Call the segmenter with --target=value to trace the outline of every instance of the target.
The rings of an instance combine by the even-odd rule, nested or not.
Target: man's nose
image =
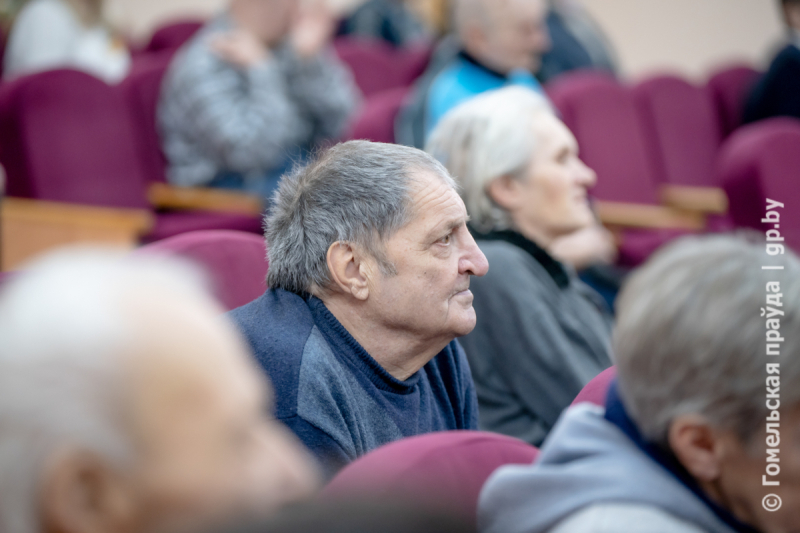
[[[459,263],[459,272],[480,277],[484,275],[488,272],[489,266],[488,260],[478,246],[471,234],[467,233],[466,250]]]

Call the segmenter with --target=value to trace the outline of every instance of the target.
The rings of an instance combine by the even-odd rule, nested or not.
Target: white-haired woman
[[[3,77],[8,79],[40,71],[62,68],[71,68],[85,71],[109,83],[119,82],[127,73],[130,65],[130,55],[123,42],[114,36],[104,21],[102,13],[103,0],[27,0],[15,17],[11,30],[5,55]]]
[[[595,173],[579,160],[577,142],[543,97],[525,88],[509,87],[480,95],[449,111],[433,132],[426,149],[442,162],[461,186],[461,194],[471,218],[471,228],[490,264],[489,274],[472,282],[477,321],[474,331],[460,340],[468,355],[479,398],[481,427],[540,445],[562,411],[590,379],[610,365],[611,314],[601,297],[578,279],[573,268],[555,259],[550,251],[563,239],[587,233],[586,241],[603,240],[588,202],[587,191],[595,182]]]

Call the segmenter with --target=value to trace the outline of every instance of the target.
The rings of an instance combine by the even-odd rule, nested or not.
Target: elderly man
[[[543,92],[539,83],[532,74],[540,68],[541,56],[551,46],[545,22],[548,8],[546,0],[457,0],[455,7],[455,18],[456,30],[462,47],[459,53],[434,79],[428,92],[425,114],[426,132],[430,131],[447,111],[463,101],[486,91],[510,85],[522,85],[538,92]]]
[[[70,252],[48,257],[12,279],[0,294],[0,531],[7,533],[175,532],[250,512],[261,514],[310,494],[316,482],[316,471],[299,442],[263,411],[271,402],[267,387],[234,329],[219,319],[220,309],[199,286],[196,273],[182,265],[166,264],[149,259],[123,260],[103,252]]]
[[[619,381],[609,389],[605,410],[587,403],[568,410],[547,440],[535,465],[502,468],[489,479],[480,497],[479,516],[483,532],[658,532],[662,533],[749,532],[789,533],[798,531],[800,520],[800,316],[800,262],[794,254],[778,255],[777,247],[730,237],[689,237],[656,254],[623,288],[614,340]]]
[[[174,59],[165,79],[158,111],[165,152],[169,161],[168,178],[174,185],[189,186],[206,185],[247,190],[268,198],[291,162],[303,157],[306,150],[323,141],[339,137],[356,105],[358,93],[350,74],[329,49],[328,44],[335,25],[333,17],[321,2],[299,8],[298,0],[231,0],[228,10],[205,26]]]
[[[440,430],[477,428],[477,401],[465,354],[453,338],[470,333],[476,322],[469,277],[485,275],[489,264],[466,228],[467,212],[446,169],[424,152],[404,146],[352,141],[334,146],[309,165],[285,176],[266,224],[269,259],[268,290],[262,297],[230,313],[276,386],[277,417],[288,425],[325,464],[329,475],[348,462],[381,445],[403,437]]]
[[[427,148],[458,179],[477,242],[493,266],[489,274],[473,283],[477,321],[475,329],[461,340],[471,365],[479,400],[481,429],[512,435],[539,447],[560,415],[587,382],[610,365],[611,315],[600,295],[580,280],[574,269],[557,258],[567,241],[583,240],[567,245],[584,248],[583,254],[593,254],[611,241],[605,230],[596,225],[586,192],[596,181],[595,173],[579,160],[576,139],[554,114],[545,97],[524,88],[509,87],[482,94],[452,109],[434,129]]]

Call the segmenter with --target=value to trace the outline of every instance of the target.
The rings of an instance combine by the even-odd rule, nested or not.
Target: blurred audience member
[[[300,4],[300,0],[231,0],[228,10],[208,24],[178,53],[165,79],[159,110],[159,120],[164,140],[164,149],[169,161],[168,178],[174,185],[189,186],[206,185],[247,190],[266,198],[270,197],[283,173],[310,148],[323,141],[337,138],[342,132],[358,100],[358,91],[347,68],[335,57],[328,44],[336,26],[332,16],[322,2]]]
[[[352,141],[334,146],[305,167],[285,175],[266,223],[269,255],[268,291],[260,298],[231,312],[232,319],[240,327],[276,388],[277,418],[285,422],[320,459],[330,476],[347,463],[381,445],[408,436],[441,430],[477,429],[477,400],[466,356],[454,338],[469,333],[476,324],[469,278],[486,274],[487,261],[466,228],[467,214],[451,177],[439,163],[422,151],[397,145]]]
[[[615,68],[610,45],[600,29],[594,22],[580,0],[550,0],[550,11],[547,18],[547,26],[552,44],[550,50],[542,56],[541,67],[536,75],[543,84],[564,72],[579,69],[599,69],[614,72]]]
[[[547,7],[545,0],[457,0],[455,4],[455,25],[461,46],[460,52],[434,79],[427,95],[425,124],[427,133],[431,131],[445,113],[459,103],[480,93],[508,85],[521,85],[542,93],[542,88],[533,75],[540,67],[542,54],[549,48],[550,44],[545,22]]]
[[[341,34],[382,40],[399,47],[407,47],[411,45],[427,44],[431,41],[432,36],[425,26],[409,8],[406,0],[368,0],[342,22]]]
[[[230,527],[216,528],[205,533],[398,533],[475,533],[475,526],[443,510],[423,508],[418,503],[410,504],[375,500],[359,501],[312,502],[292,507],[265,521],[253,522]]]
[[[610,387],[605,409],[585,403],[568,410],[554,429],[534,466],[506,466],[495,472],[483,490],[478,512],[482,531],[510,533],[615,531],[624,532],[793,532],[800,522],[800,388],[800,285],[800,263],[794,254],[768,256],[762,243],[749,243],[731,236],[686,238],[655,254],[646,265],[636,272],[621,293],[614,342],[618,381]],[[762,265],[782,266],[785,270],[763,270]]]
[[[595,223],[586,192],[596,182],[595,174],[579,160],[576,139],[556,116],[545,98],[527,88],[509,87],[478,96],[448,112],[432,133],[427,150],[441,161],[458,180],[469,215],[471,228],[492,269],[486,276],[473,282],[474,304],[478,318],[476,328],[461,340],[468,357],[478,395],[481,428],[517,437],[538,446],[583,386],[610,364],[611,315],[602,297],[578,279],[573,269],[555,259],[549,251],[564,237],[572,240],[566,246],[575,255],[601,255],[613,252],[613,245],[605,230]],[[585,233],[574,240],[575,233]]]
[[[219,319],[220,309],[200,286],[196,273],[185,266],[152,259],[121,259],[105,252],[69,251],[49,256],[14,277],[0,294],[0,531],[11,533],[169,532],[235,516],[267,513],[286,503],[311,495],[317,476],[303,446],[264,411],[271,403],[265,382],[233,327]]]
[[[772,62],[767,72],[757,84],[751,94],[744,113],[744,122],[748,123],[776,116],[788,116],[800,119],[800,0],[781,0],[785,20],[788,28],[790,41],[777,55]]]
[[[104,21],[102,12],[103,0],[29,0],[18,13],[13,23],[5,52],[3,77],[7,79],[40,71],[62,68],[72,68],[85,71],[110,83],[118,82],[126,75],[130,65],[130,56],[123,42],[114,36]]]

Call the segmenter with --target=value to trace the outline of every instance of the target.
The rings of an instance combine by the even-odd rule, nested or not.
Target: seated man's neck
[[[328,310],[381,367],[396,379],[403,381],[412,376],[442,350],[453,339],[437,338],[422,338],[412,332],[385,324],[379,317],[373,316],[365,302],[355,301],[348,295],[333,294],[320,297]]]

